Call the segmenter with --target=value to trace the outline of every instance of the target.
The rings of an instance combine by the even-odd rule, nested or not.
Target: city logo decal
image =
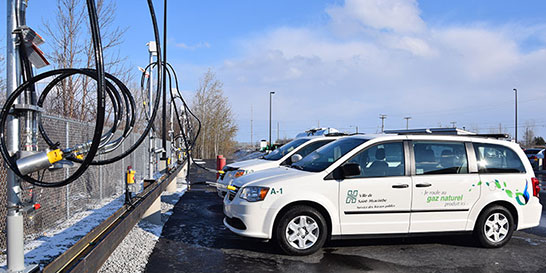
[[[346,204],[355,203],[357,202],[358,192],[358,190],[348,190],[346,200]]]

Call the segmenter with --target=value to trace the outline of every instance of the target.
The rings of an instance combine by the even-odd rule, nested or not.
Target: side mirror
[[[342,166],[342,169],[344,177],[356,176],[361,174],[361,169],[359,164],[355,163],[347,163]]]
[[[296,153],[297,154],[295,154],[290,157],[292,163],[295,163],[299,161],[303,158],[301,155]]]

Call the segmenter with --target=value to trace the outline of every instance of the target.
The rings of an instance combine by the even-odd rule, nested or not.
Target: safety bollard
[[[133,169],[132,171],[132,166],[128,166],[127,168],[126,175],[126,179],[125,184],[126,188],[125,195],[125,202],[126,204],[130,204],[132,198],[131,194],[133,190],[130,189],[131,186],[131,189],[135,182],[135,173],[136,173]]]
[[[223,169],[226,164],[226,158],[223,157],[223,155],[218,155],[217,157],[216,170],[219,171]],[[217,172],[217,176],[216,179],[218,179],[220,174],[221,173]]]

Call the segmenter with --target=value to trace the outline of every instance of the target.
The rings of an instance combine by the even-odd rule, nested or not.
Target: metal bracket
[[[10,114],[20,116],[29,111],[40,113],[44,112],[44,109],[35,105],[27,104],[14,104],[11,110],[10,109]]]

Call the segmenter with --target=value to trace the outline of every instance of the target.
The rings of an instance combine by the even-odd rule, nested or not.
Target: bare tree
[[[215,74],[209,69],[204,75],[193,99],[192,108],[201,121],[202,125],[202,129],[196,144],[196,154],[203,158],[212,158],[219,154],[228,154],[232,152],[235,147],[234,137],[238,129],[235,122],[233,113],[227,97],[224,97],[223,90],[223,83],[216,79]]]
[[[523,138],[523,145],[527,147],[529,147],[533,145],[533,140],[535,136],[535,122],[533,121],[526,121],[525,124],[525,126]]]
[[[51,45],[51,50],[45,54],[57,68],[63,68],[94,67],[94,51],[84,1],[80,0],[57,0],[56,16],[53,22],[44,21],[44,35]],[[91,121],[95,115],[96,96],[92,94],[96,89],[96,83],[86,76],[72,76],[64,80],[53,89],[55,99],[48,101],[47,106],[49,111],[70,118],[79,119],[85,121]],[[126,58],[120,56],[119,46],[123,41],[123,37],[126,29],[112,27],[115,18],[116,4],[113,0],[98,0],[97,9],[101,34],[106,71],[118,77],[124,82],[128,82],[131,78],[128,68],[124,65]],[[111,115],[111,107],[108,107],[107,118]]]

